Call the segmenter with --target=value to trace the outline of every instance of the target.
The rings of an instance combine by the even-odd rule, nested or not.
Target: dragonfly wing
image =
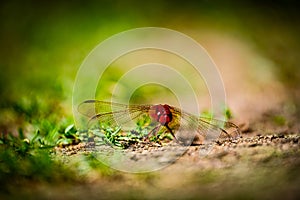
[[[233,123],[220,120],[200,117],[198,120],[199,120],[199,128],[204,127],[202,128],[207,128],[210,130],[215,130],[215,132],[218,132],[219,137],[237,137],[240,135],[240,131],[238,126]]]
[[[121,110],[123,111],[105,113],[97,114],[91,117],[89,121],[89,124],[93,124],[94,122],[98,122],[101,124],[105,124],[111,126],[131,126],[131,127],[135,125],[135,119],[136,119],[142,116],[145,113],[142,111],[138,111],[138,110],[130,112],[127,111],[129,110]]]
[[[105,124],[111,126],[122,126],[126,125],[128,126],[132,126],[133,120],[140,117],[144,114],[148,113],[150,106],[146,105],[127,105],[116,103],[102,101],[94,100],[87,100],[80,104],[78,108],[78,111],[82,114],[88,117],[89,117],[89,126],[90,126],[96,122],[98,122],[101,124]]]
[[[104,101],[94,100],[87,100],[78,105],[78,109],[79,113],[80,113],[90,118],[91,118],[96,115],[102,113],[107,113],[115,111],[126,110],[130,109],[129,108],[129,106],[127,105],[115,103],[108,102]]]
[[[181,130],[182,130],[186,129],[191,131],[192,132],[196,132],[206,140],[204,141],[211,141],[216,139],[220,137],[235,137],[239,135],[239,127],[234,124],[230,122],[226,122],[221,120],[199,117],[196,116],[181,110],[175,107],[174,111],[175,115],[181,116],[180,117],[180,126]]]
[[[180,141],[184,143],[185,145],[189,145],[193,142],[195,138],[198,134],[197,125],[198,124],[194,122],[195,119],[193,118],[194,116],[185,117],[183,116],[184,114],[180,109],[171,107],[172,116],[172,120],[169,124],[169,126],[172,130],[176,131],[175,134],[176,138]]]

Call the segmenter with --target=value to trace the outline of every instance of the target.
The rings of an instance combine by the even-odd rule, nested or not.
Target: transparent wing
[[[234,124],[233,123],[215,119],[200,117],[191,114],[181,110],[177,108],[174,108],[174,111],[175,115],[180,116],[180,129],[182,130],[186,129],[191,131],[194,130],[204,138],[209,141],[214,140],[220,137],[235,137],[239,136],[240,132],[238,126]]]
[[[140,117],[145,114],[149,111],[150,107],[149,105],[128,105],[116,103],[102,101],[94,100],[87,100],[83,102],[78,106],[78,111],[89,118],[89,125],[96,121],[112,126],[119,126],[124,125],[131,122],[135,119]]]
[[[96,115],[102,113],[106,113],[114,111],[123,110],[128,110],[129,108],[129,106],[127,105],[115,103],[108,102],[104,101],[92,100],[87,100],[78,105],[78,111],[82,114],[90,118],[91,118]]]

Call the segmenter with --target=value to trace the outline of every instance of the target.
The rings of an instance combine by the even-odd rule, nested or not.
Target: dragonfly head
[[[158,104],[150,107],[149,111],[149,115],[151,118],[153,120],[160,123],[162,125],[167,125],[172,119],[172,114],[170,110],[170,106],[166,104],[162,105],[163,104]]]

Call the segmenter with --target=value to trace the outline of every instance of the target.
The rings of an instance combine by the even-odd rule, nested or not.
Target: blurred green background
[[[0,125],[2,132],[11,130],[18,127],[25,121],[37,120],[41,118],[46,118],[54,114],[70,116],[72,87],[78,69],[83,60],[92,49],[100,42],[112,35],[132,28],[148,26],[155,26],[164,27],[180,31],[209,29],[222,33],[231,34],[251,43],[259,53],[275,62],[278,79],[282,81],[291,92],[291,98],[296,98],[298,91],[299,69],[298,64],[300,32],[298,7],[294,1],[232,1],[192,1],[184,2],[171,0],[142,2],[137,0],[121,1],[74,1],[70,2],[50,1],[32,1],[2,1],[0,10],[1,16],[1,29],[0,36],[1,44],[0,85],[0,106],[1,112]]]
[[[0,176],[1,184],[16,183],[20,184],[20,177],[31,180],[36,180],[32,177],[39,173],[38,180],[63,180],[67,177],[73,180],[63,169],[60,164],[56,164],[44,154],[35,154],[31,152],[29,157],[25,158],[33,144],[24,142],[25,137],[32,138],[37,133],[45,137],[49,135],[54,138],[46,140],[51,143],[57,140],[57,132],[63,133],[73,121],[72,114],[72,91],[77,71],[84,59],[95,46],[105,39],[122,31],[139,27],[155,26],[168,28],[187,33],[192,37],[205,30],[234,37],[248,44],[260,55],[275,63],[273,66],[276,77],[283,85],[289,96],[290,101],[298,107],[300,98],[299,90],[300,70],[299,64],[300,46],[300,18],[299,7],[296,1],[290,0],[240,1],[203,0],[195,1],[163,0],[144,1],[134,0],[124,1],[120,0],[112,1],[108,0],[72,1],[41,1],[35,0],[19,1],[13,0],[0,2],[0,39],[1,43],[0,50],[1,54],[0,69],[0,120],[1,144],[0,165]],[[19,136],[21,140],[5,139],[8,133]],[[104,167],[105,173],[112,173]],[[50,171],[57,171],[57,176]],[[11,152],[6,149],[12,147]]]

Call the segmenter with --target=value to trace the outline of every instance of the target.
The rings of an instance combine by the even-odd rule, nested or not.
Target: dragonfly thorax
[[[149,114],[149,115],[152,119],[153,120],[160,123],[162,125],[166,125],[170,122],[172,121],[172,114],[170,110],[170,106],[169,106],[166,104],[163,105],[159,104],[158,105],[154,105],[150,107]]]

